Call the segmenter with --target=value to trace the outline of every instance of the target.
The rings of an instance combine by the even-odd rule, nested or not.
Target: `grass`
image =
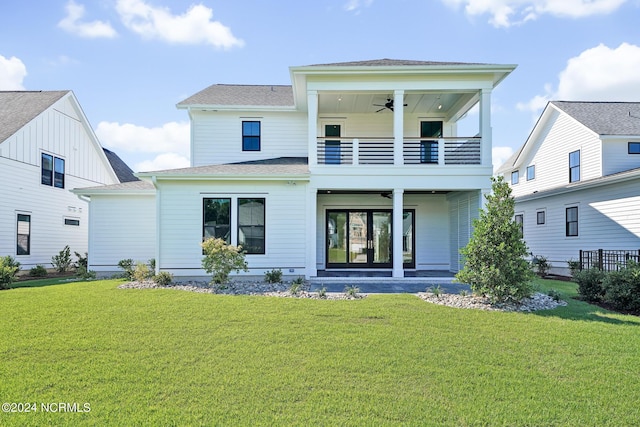
[[[464,310],[429,304],[412,295],[378,295],[359,300],[336,301],[200,294],[170,290],[117,290],[118,281],[111,280],[0,291],[0,402],[36,402],[37,413],[0,413],[0,425],[398,425],[621,426],[635,425],[640,417],[640,357],[640,318],[612,313],[573,299],[567,307],[536,313],[510,313]],[[44,413],[39,405],[53,402],[90,404],[90,413]],[[575,294],[574,283],[539,281],[540,290],[552,288],[568,297]]]

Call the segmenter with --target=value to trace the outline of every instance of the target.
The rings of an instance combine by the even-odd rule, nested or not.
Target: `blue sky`
[[[496,89],[492,98],[494,147],[494,166],[498,165],[525,141],[547,100],[640,101],[640,0],[398,0],[242,1],[203,0],[199,2],[169,0],[23,0],[3,2],[0,6],[0,90],[73,90],[103,145],[115,151],[136,171],[188,166],[188,113],[175,109],[175,104],[211,84],[290,84],[289,66],[382,58],[516,64],[516,70]]]

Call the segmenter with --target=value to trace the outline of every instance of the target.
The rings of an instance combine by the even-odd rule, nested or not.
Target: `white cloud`
[[[0,56],[0,90],[24,90],[23,81],[27,74],[26,67],[22,61],[18,58],[12,57],[8,59],[1,55]]]
[[[115,122],[100,122],[96,129],[96,134],[103,145],[107,148],[112,149],[116,152],[139,153],[145,157],[156,156],[153,160],[144,161],[135,165],[134,171],[167,169],[189,166],[189,143],[190,127],[188,122],[169,122],[160,127],[150,128],[126,123],[122,124]]]
[[[369,7],[373,2],[373,0],[348,0],[344,7],[345,10],[351,12],[359,13],[360,10],[365,7]]]
[[[190,166],[190,162],[188,158],[176,153],[164,153],[157,156],[152,160],[143,161],[134,165],[134,170],[140,172],[172,169],[179,168],[185,168]]]
[[[85,9],[84,5],[78,4],[71,0],[66,5],[67,16],[58,23],[58,26],[69,33],[88,38],[113,38],[117,36],[116,32],[111,26],[109,22],[98,21],[86,22],[81,22],[81,20],[85,14]]]
[[[568,60],[566,68],[559,73],[557,89],[553,89],[551,85],[545,85],[545,94],[536,96],[526,103],[519,103],[517,107],[521,110],[528,110],[537,112],[545,106],[547,101],[552,100],[581,101],[638,101],[640,97],[640,67],[640,47],[623,42],[619,47],[612,49],[602,44],[596,47],[584,51],[577,56]]]
[[[219,22],[212,20],[213,10],[201,4],[193,5],[183,15],[172,15],[169,9],[151,6],[142,0],[117,0],[116,9],[126,27],[146,38],[163,40],[170,43],[183,44],[195,44],[204,43],[212,45],[217,48],[228,49],[235,47],[242,47],[245,43],[233,35],[230,29]]]
[[[490,14],[489,22],[496,27],[507,27],[523,23],[530,20],[534,20],[542,15],[547,14],[559,17],[574,18],[580,18],[594,15],[607,14],[616,10],[628,0],[441,0],[446,4],[456,8],[464,6],[466,13],[472,16]]]
[[[513,148],[509,147],[492,147],[492,161],[494,169],[494,172],[510,157],[514,154]]]

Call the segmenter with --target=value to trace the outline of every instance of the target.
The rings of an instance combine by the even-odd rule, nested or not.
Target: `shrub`
[[[43,277],[47,276],[47,271],[45,267],[41,265],[36,265],[35,267],[31,268],[29,272],[29,276],[34,277]]]
[[[298,295],[302,290],[302,284],[294,282],[293,281],[289,288],[289,292],[293,295]]]
[[[15,277],[19,269],[20,263],[16,261],[10,256],[6,256],[4,257],[0,257],[0,289],[8,289],[15,279]]]
[[[88,254],[85,252],[84,256],[79,253],[74,251],[75,257],[76,255],[77,260],[75,265],[76,269],[80,269],[84,267],[85,271],[88,269]]]
[[[579,260],[574,260],[572,259],[566,262],[569,268],[571,276],[573,276],[577,273],[576,272],[580,271],[581,264]]]
[[[153,276],[153,281],[157,284],[161,286],[167,286],[171,284],[173,280],[173,276],[171,273],[164,271],[160,271],[157,275]]]
[[[155,272],[156,268],[156,260],[153,258],[152,258],[148,260],[147,264],[151,272]]]
[[[602,282],[602,287],[604,291],[603,300],[617,310],[622,310],[636,312],[640,311],[640,264],[633,261],[629,261],[626,266],[617,271],[612,271],[605,275]]]
[[[317,293],[319,298],[323,298],[322,299],[326,298],[326,287],[321,287],[323,288],[318,289]]]
[[[562,296],[560,292],[554,289],[549,289],[547,293],[547,295],[553,299],[555,302],[560,301]]]
[[[226,241],[220,238],[211,238],[204,241],[202,244],[204,255],[202,262],[203,269],[209,274],[213,274],[212,283],[217,284],[223,284],[228,282],[228,277],[231,271],[235,270],[237,274],[241,270],[248,272],[248,266],[245,260],[245,256],[240,247],[227,244]]]
[[[539,276],[543,277],[547,275],[551,266],[546,257],[539,255],[535,255],[531,262],[532,266],[536,271]]]
[[[349,285],[345,287],[344,291],[346,295],[353,298],[357,298],[360,290],[359,288],[353,285]]]
[[[576,271],[573,275],[573,281],[577,283],[578,287],[578,292],[582,299],[591,302],[599,302],[604,294],[604,290],[602,285],[602,281],[604,277],[604,273],[600,270],[596,268],[591,268],[589,269]]]
[[[492,178],[492,194],[486,196],[487,202],[484,210],[480,212],[480,217],[473,221],[473,234],[468,244],[460,251],[466,260],[463,269],[457,273],[456,278],[461,282],[469,284],[475,293],[487,296],[493,302],[519,301],[523,298],[531,296],[533,290],[531,282],[533,274],[525,258],[528,254],[527,248],[522,238],[519,226],[514,220],[514,210],[515,202],[511,194],[511,189],[502,177]]]
[[[282,279],[282,271],[279,269],[273,269],[273,270],[265,272],[265,279],[264,277],[265,282],[272,284],[275,283],[281,283]]]
[[[52,256],[52,264],[56,271],[60,273],[64,273],[64,272],[68,271],[72,264],[70,248],[67,244],[59,253],[60,254]]]
[[[124,272],[125,276],[128,280],[132,280],[133,276],[133,273],[134,263],[132,259],[123,259],[118,262],[118,267],[121,268]]]
[[[92,270],[89,270],[85,267],[81,265],[77,267],[76,272],[76,276],[82,279],[87,279],[85,280],[91,279],[95,279],[96,277],[96,272]]]
[[[131,276],[134,281],[138,282],[142,282],[150,278],[154,274],[150,270],[148,265],[142,262],[137,262]]]

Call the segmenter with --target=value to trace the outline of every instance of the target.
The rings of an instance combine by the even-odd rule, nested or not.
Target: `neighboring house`
[[[84,254],[88,249],[88,204],[71,193],[70,188],[119,183],[119,177],[109,160],[114,162],[125,179],[136,179],[131,172],[114,153],[102,149],[74,94],[70,91],[2,91],[0,98],[0,256],[10,255],[20,262],[22,269],[29,269],[37,265],[51,267],[51,258],[68,245],[72,251]]]
[[[498,171],[511,185],[516,202],[516,220],[522,223],[523,236],[532,254],[547,257],[557,273],[568,273],[567,260],[578,260],[580,250],[640,250],[640,135],[640,103],[610,102],[573,102],[555,101],[548,103],[524,145]]]
[[[285,276],[313,277],[357,270],[399,278],[424,273],[449,276],[460,268],[460,249],[469,241],[472,219],[477,217],[485,194],[490,192],[492,171],[490,106],[492,89],[516,67],[509,65],[382,60],[290,67],[292,85],[212,85],[176,105],[187,112],[191,121],[191,168],[137,173],[143,182],[75,190],[78,195],[91,198],[90,268],[102,274],[117,272],[117,261],[128,258],[143,261],[154,258],[158,269],[183,277],[207,276],[201,267],[202,251],[200,244],[206,237],[219,237],[244,248],[251,275],[259,276],[272,269],[281,269]],[[475,132],[459,136],[457,122],[479,103]]]

